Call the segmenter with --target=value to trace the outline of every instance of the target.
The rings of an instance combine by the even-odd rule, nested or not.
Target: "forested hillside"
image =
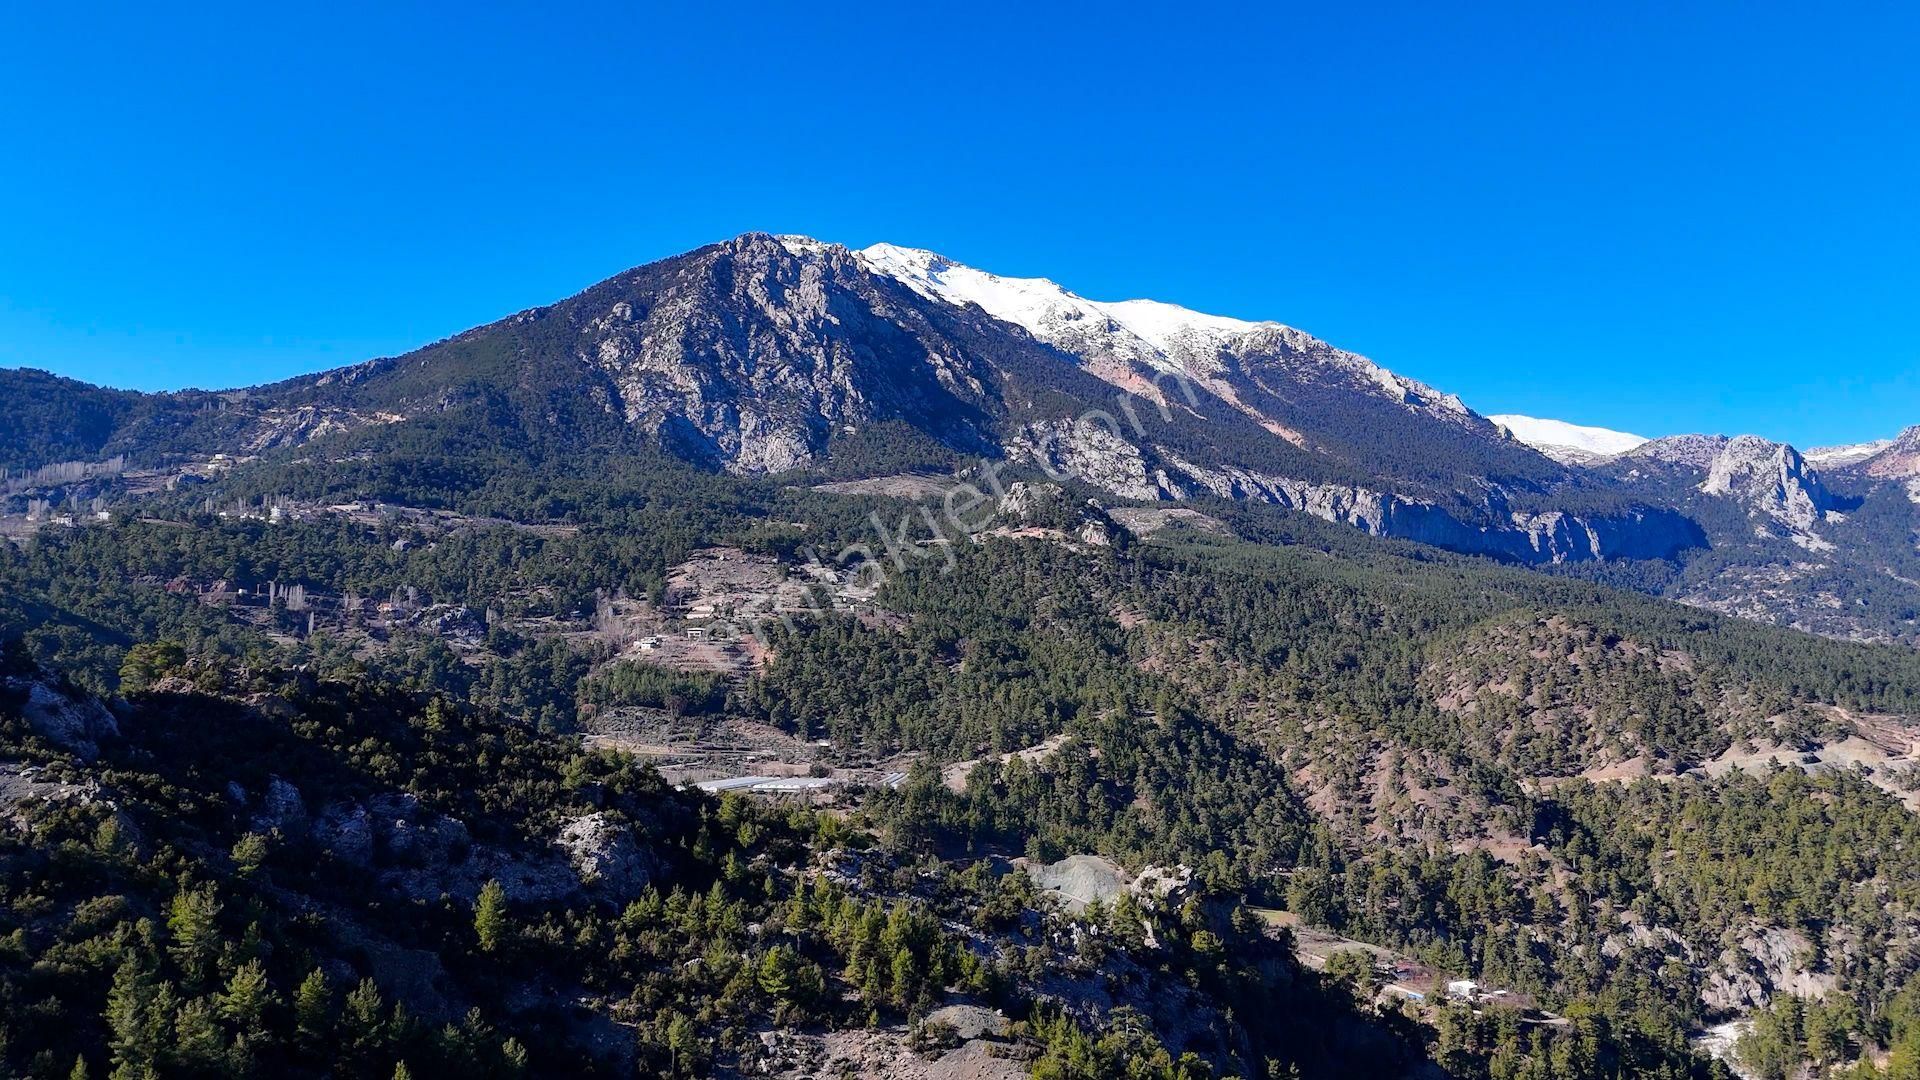
[[[1905,1062],[1917,1041],[1907,990],[1920,959],[1903,733],[1920,710],[1920,654],[1782,631],[1231,502],[1134,530],[1072,489],[1025,488],[972,535],[942,536],[938,505],[713,476],[646,451],[600,457],[592,470],[460,441],[458,417],[439,429],[401,425],[339,461],[243,464],[215,486],[155,492],[130,513],[0,546],[0,630],[9,652],[8,1067],[37,1076],[89,1070],[457,1074],[798,1072],[807,1062],[976,1059],[1040,1076],[1374,1074],[1493,1076],[1709,1075],[1689,1036],[1734,1017],[1763,1017],[1746,1051],[1757,1061]],[[680,791],[601,734],[617,716],[704,733],[742,724],[814,749],[814,770],[850,779],[830,802]],[[1067,857],[1101,856],[1131,875],[1172,872],[1182,885],[1083,906],[1040,884]],[[680,666],[639,646],[708,617],[741,629],[734,668]],[[1406,965],[1513,995],[1473,1009],[1384,991]],[[1402,969],[1330,958],[1319,971],[1273,921],[1388,949]],[[754,568],[795,600],[700,592],[704,565]],[[1012,1022],[1000,1035],[950,1034],[951,1008],[981,1006]]]
[[[1592,469],[1546,459],[1452,397],[1282,325],[1089,302],[1041,279],[997,279],[932,256],[753,234],[656,263],[405,355],[245,390],[136,395],[18,370],[0,380],[0,1074],[453,1076],[1338,1077],[1920,1076],[1920,715],[1915,500],[1893,460],[1826,479],[1791,447],[1745,436],[1656,439]]]

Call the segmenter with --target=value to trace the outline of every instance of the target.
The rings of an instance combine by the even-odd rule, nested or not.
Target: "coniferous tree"
[[[509,931],[506,896],[503,886],[496,880],[489,880],[481,890],[476,900],[474,910],[474,927],[481,951],[496,952],[505,942]]]

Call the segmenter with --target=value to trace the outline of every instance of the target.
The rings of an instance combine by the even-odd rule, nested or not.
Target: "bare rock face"
[[[1676,435],[1654,439],[1622,455],[1623,461],[1648,461],[1684,467],[1704,472],[1710,469],[1731,440],[1724,435]]]
[[[421,622],[439,636],[465,645],[476,645],[486,637],[488,630],[485,619],[481,614],[464,605],[452,605],[430,608],[421,613]]]
[[[276,776],[271,778],[260,800],[258,809],[251,821],[251,826],[255,831],[264,832],[278,831],[287,836],[302,836],[308,829],[308,814],[301,794],[293,784]]]
[[[398,894],[419,900],[432,900],[445,894],[470,903],[489,881],[498,881],[513,901],[545,902],[580,892],[582,875],[561,849],[520,853],[476,841],[462,821],[424,806],[413,794],[388,792],[360,800],[335,801],[313,815],[306,834],[311,843],[342,862],[375,874],[382,885]],[[621,879],[618,838],[605,838],[593,846],[602,849],[602,864],[615,880],[646,881],[627,867],[628,877]],[[634,862],[650,869],[643,857]],[[262,802],[275,802],[271,792]]]
[[[1626,467],[1642,463],[1657,463],[1701,476],[1697,487],[1703,493],[1732,500],[1804,533],[1823,521],[1839,505],[1817,471],[1794,447],[1755,436],[1683,435],[1651,440],[1616,459]]]
[[[770,473],[805,465],[824,451],[831,435],[878,420],[905,419],[958,447],[991,445],[979,422],[984,369],[891,288],[876,280],[843,247],[749,234],[671,262],[666,269],[644,268],[576,297],[573,318],[584,320],[575,349],[581,361],[608,374],[617,399],[608,403],[630,422],[661,433],[681,448],[741,474]]]
[[[636,841],[632,827],[616,820],[604,811],[576,818],[565,826],[555,843],[564,851],[582,883],[621,895],[631,894],[645,887],[659,871],[657,860]]]
[[[1823,520],[1836,503],[1816,472],[1793,447],[1746,434],[1729,440],[1709,466],[1708,475],[1701,488],[1705,493],[1738,498],[1755,510],[1805,531]]]
[[[1704,546],[1707,539],[1699,526],[1682,514],[1668,509],[1641,507],[1604,515],[1577,516],[1557,511],[1537,514],[1514,514],[1515,527],[1525,535],[1526,551],[1517,556],[1521,561],[1555,563],[1621,559],[1662,559],[1688,548]]]
[[[90,697],[76,696],[38,679],[9,678],[3,681],[5,689],[14,694],[24,693],[25,699],[21,707],[22,716],[36,733],[86,761],[98,756],[100,740],[116,736],[120,733],[114,715],[104,704]]]
[[[458,863],[464,856],[471,841],[466,825],[459,820],[427,810],[412,793],[388,793],[368,799],[367,810],[379,857],[389,864],[435,867]]]
[[[366,808],[357,804],[337,804],[327,808],[314,823],[313,839],[324,849],[343,861],[355,865],[369,865],[374,851],[374,839],[372,822]]]
[[[1753,931],[1722,952],[1717,968],[1711,972],[1702,987],[1701,1000],[1711,1009],[1724,1012],[1745,1011],[1765,1005],[1775,995],[1785,993],[1801,997],[1820,997],[1832,989],[1835,981],[1831,974],[1812,971],[1810,966],[1814,952],[1808,940],[1796,929],[1768,928]]]
[[[1048,421],[1031,424],[1009,450],[1039,465],[1051,475],[1076,478],[1125,499],[1150,500],[1185,498],[1187,493],[1164,470],[1150,465],[1140,449],[1103,424],[1084,421]]]
[[[1529,564],[1573,562],[1617,558],[1662,558],[1705,542],[1698,527],[1678,512],[1644,507],[1604,516],[1583,517],[1556,511],[1535,514],[1512,513],[1510,525],[1471,525],[1434,502],[1351,485],[1321,484],[1232,467],[1204,467],[1162,450],[1173,466],[1171,488],[1193,487],[1223,498],[1266,502],[1298,510],[1327,521],[1352,526],[1371,535],[1411,540],[1457,551],[1498,556]]]
[[[390,422],[395,418],[363,414],[344,409],[303,406],[289,409],[264,409],[244,436],[244,447],[247,452],[257,454],[281,448],[301,445],[311,440],[372,424]]]

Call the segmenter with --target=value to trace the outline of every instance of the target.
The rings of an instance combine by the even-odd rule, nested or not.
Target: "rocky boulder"
[[[563,850],[582,883],[620,895],[632,894],[645,887],[659,872],[658,861],[637,841],[633,827],[604,812],[597,812],[574,819],[563,828],[555,843]]]
[[[309,827],[308,813],[300,792],[293,784],[274,775],[259,799],[251,821],[251,829],[263,833],[277,831],[287,836],[303,836]]]
[[[98,755],[100,740],[118,736],[119,732],[117,721],[112,712],[96,699],[75,694],[38,679],[8,678],[0,682],[9,695],[22,696],[21,715],[35,733],[84,760],[91,760]]]
[[[356,865],[370,865],[374,850],[374,839],[372,821],[365,807],[356,803],[330,805],[313,824],[313,839],[319,846],[345,862]]]

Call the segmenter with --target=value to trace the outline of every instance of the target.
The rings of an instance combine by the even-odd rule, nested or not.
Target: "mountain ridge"
[[[91,462],[116,456],[168,470],[197,460],[204,480],[237,462],[383,453],[382,444],[416,429],[474,450],[586,461],[658,447],[715,473],[747,477],[826,475],[836,480],[1007,465],[1133,502],[1214,497],[1270,503],[1364,531],[1537,566],[1662,563],[1644,588],[1680,589],[1708,604],[1743,604],[1752,587],[1718,584],[1724,573],[1670,569],[1734,562],[1742,575],[1790,558],[1788,579],[1920,580],[1903,547],[1885,543],[1920,497],[1909,452],[1891,443],[1866,460],[1824,469],[1788,445],[1748,436],[1667,436],[1606,456],[1550,456],[1448,394],[1283,324],[1232,319],[1147,300],[1091,301],[1045,278],[1004,278],[922,250],[882,244],[859,250],[803,237],[750,233],[624,271],[562,300],[520,311],[405,354],[241,390],[141,396],[38,375],[0,373],[19,421],[0,434],[0,456],[14,510],[112,493]],[[1768,601],[1787,620],[1808,617],[1811,594]],[[1875,625],[1910,626],[1896,600]],[[75,432],[61,426],[68,416],[94,417]]]

